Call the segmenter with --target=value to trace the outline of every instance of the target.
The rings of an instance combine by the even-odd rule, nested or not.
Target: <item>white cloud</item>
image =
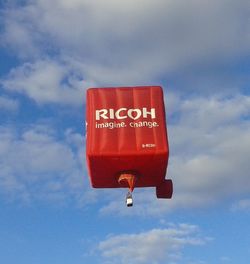
[[[77,150],[73,150],[73,145],[69,145],[65,142],[57,139],[55,132],[47,127],[38,126],[25,130],[20,134],[12,128],[0,127],[0,135],[1,139],[0,146],[0,192],[5,195],[6,199],[30,202],[33,200],[55,200],[55,202],[69,202],[72,198],[76,203],[80,202],[81,196],[83,192],[83,168],[79,157],[80,145],[77,146]],[[67,135],[68,139],[72,136],[74,139],[80,136],[72,132],[71,135]]]
[[[60,62],[50,59],[38,60],[34,63],[26,63],[12,70],[6,78],[2,80],[2,85],[6,90],[13,91],[24,94],[36,101],[38,103],[61,103],[73,105],[81,105],[83,102],[85,89],[92,84],[84,80],[75,62],[74,66],[70,61],[64,62]]]
[[[220,262],[223,263],[232,263],[232,262],[231,258],[224,256],[220,258]]]
[[[249,212],[250,210],[250,199],[242,199],[236,202],[232,205],[232,211],[245,211]]]
[[[197,226],[186,224],[181,224],[179,225],[173,225],[164,229],[154,229],[136,234],[125,234],[108,236],[106,240],[100,242],[98,247],[104,259],[109,260],[113,263],[122,263],[139,264],[154,263],[154,264],[166,262],[171,263],[183,263],[182,251],[185,247],[192,246],[200,246],[207,243],[209,239],[201,234]]]
[[[248,159],[248,152],[250,145],[250,123],[248,117],[250,112],[249,97],[245,96],[237,96],[230,99],[208,99],[184,101],[181,106],[183,110],[178,124],[169,126],[170,146],[172,149],[172,157],[170,157],[170,163],[168,175],[173,177],[175,184],[175,189],[179,199],[183,196],[182,202],[190,206],[198,204],[209,204],[220,201],[226,198],[235,196],[249,192],[249,180],[248,173],[250,169]]]
[[[17,110],[19,106],[18,101],[7,97],[5,96],[0,96],[0,111],[9,111],[13,112],[17,111]]]
[[[249,1],[243,0],[237,2],[224,0],[219,2],[214,0],[209,2],[194,0],[187,1],[157,0],[139,1],[136,6],[132,0],[126,1],[116,1],[112,0],[100,1],[76,1],[58,0],[53,2],[54,8],[51,8],[51,1],[45,0],[31,1],[25,6],[5,10],[5,27],[2,39],[18,53],[24,54],[28,57],[40,56],[49,51],[56,51],[61,56],[67,56],[82,61],[85,66],[83,73],[86,79],[107,85],[113,84],[130,84],[147,83],[162,74],[167,75],[173,72],[180,72],[194,65],[199,69],[201,65],[220,65],[231,60],[236,60],[249,54],[250,41],[249,6]]]

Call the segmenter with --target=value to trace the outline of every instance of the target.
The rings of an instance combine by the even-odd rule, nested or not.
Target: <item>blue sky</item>
[[[114,1],[63,0],[11,1],[0,1],[0,225],[0,262],[7,264],[47,263],[76,264],[84,263],[125,264],[220,264],[229,263],[246,264],[250,258],[250,193],[250,84],[250,3],[245,0],[234,1],[160,0]],[[126,208],[124,201],[125,190],[97,190],[90,187],[85,164],[85,92],[88,87],[123,86],[129,85],[160,85],[164,88],[170,148],[168,175],[174,181],[174,194],[171,200],[157,200],[153,189],[139,189],[134,191],[134,208]]]

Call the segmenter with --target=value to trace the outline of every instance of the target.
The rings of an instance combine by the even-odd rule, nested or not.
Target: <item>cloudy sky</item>
[[[0,233],[0,262],[7,264],[47,263],[78,264],[82,263],[107,264],[219,264],[227,263],[247,264],[250,257],[250,42],[250,2],[246,0],[133,0],[22,0],[1,0],[0,5]],[[127,208],[124,203],[125,190],[97,190],[90,187],[85,164],[85,92],[88,87],[130,86],[135,85],[161,85],[164,89],[170,148],[168,175],[174,181],[174,195],[172,200],[157,200],[153,189],[141,189],[134,192],[135,203],[133,208]]]

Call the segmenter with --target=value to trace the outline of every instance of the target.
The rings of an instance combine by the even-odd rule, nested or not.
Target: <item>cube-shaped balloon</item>
[[[89,176],[91,183],[94,188],[115,188],[126,187],[118,181],[121,174],[128,173],[135,175],[135,187],[157,187],[157,196],[160,198],[171,198],[172,194],[172,180],[165,180],[169,154],[169,149],[166,124],[163,89],[158,86],[142,86],[138,87],[91,88],[87,90],[86,105],[86,127],[87,131],[86,148],[86,153]]]

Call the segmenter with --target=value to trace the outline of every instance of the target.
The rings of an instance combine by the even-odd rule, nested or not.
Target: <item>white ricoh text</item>
[[[119,120],[123,119],[130,118],[134,120],[138,119],[141,117],[146,118],[151,117],[151,119],[157,118],[156,117],[155,108],[148,109],[145,107],[141,109],[137,108],[132,109],[122,108],[116,109],[118,110],[112,109],[104,109],[96,110],[95,115],[96,120],[107,119],[119,119]]]

